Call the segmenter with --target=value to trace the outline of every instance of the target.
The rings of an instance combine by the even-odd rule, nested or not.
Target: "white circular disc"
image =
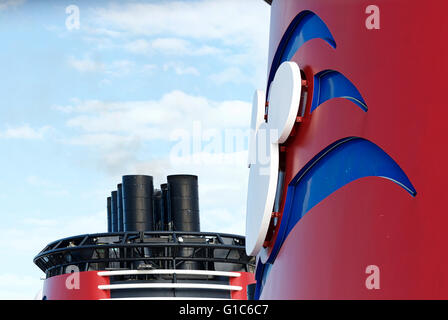
[[[296,120],[300,104],[301,92],[301,76],[299,67],[295,62],[287,61],[281,64],[276,72],[274,79],[271,84],[269,94],[268,121],[269,128],[278,130],[278,137],[277,142],[281,144],[285,142],[289,136]]]
[[[275,141],[271,142],[269,135],[269,130],[266,123],[262,123],[257,131],[256,144],[257,154],[255,163],[250,166],[247,200],[246,223],[246,254],[256,256],[261,249],[267,233],[273,209],[276,193],[279,163],[279,152],[278,145]]]
[[[256,133],[260,125],[265,122],[264,116],[265,114],[265,106],[266,96],[264,91],[260,90],[256,90],[253,97],[252,109],[251,118],[250,130],[248,150],[248,167],[255,162],[256,147],[255,143],[256,137]]]

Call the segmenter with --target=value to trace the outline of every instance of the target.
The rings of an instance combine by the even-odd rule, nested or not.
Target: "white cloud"
[[[177,75],[188,75],[199,76],[200,72],[194,67],[190,66],[187,67],[180,63],[176,63],[173,62],[164,64],[163,69],[165,71],[169,70],[173,70]]]
[[[171,53],[175,52],[174,53],[178,52],[181,54],[188,52],[189,43],[187,40],[175,38],[159,38],[152,41],[151,46],[152,47],[159,50],[163,52]]]
[[[122,76],[127,75],[131,73],[135,65],[136,64],[132,61],[128,60],[118,60],[114,61],[110,64],[106,66],[106,73],[111,75],[114,76]]]
[[[183,55],[196,56],[211,55],[220,53],[222,50],[218,49],[218,48],[206,45],[196,46],[189,41],[181,38],[158,38],[150,40],[139,39],[129,42],[124,45],[125,50],[134,53],[142,54],[159,53],[170,55]]]
[[[104,79],[103,79],[99,82],[99,86],[102,87],[110,86],[109,85],[113,82],[110,79],[106,78]],[[62,108],[61,111],[63,111]]]
[[[142,70],[141,71],[146,73],[148,72],[152,72],[157,69],[157,66],[154,64],[146,64],[142,66]]]
[[[27,275],[10,273],[0,274],[0,299],[5,300],[30,300],[34,298],[39,290],[43,287],[43,283],[38,276]]]
[[[152,46],[150,42],[144,39],[139,39],[134,41],[126,43],[124,46],[125,49],[130,52],[135,53],[148,53],[152,50]]]
[[[13,261],[25,261],[29,262],[31,271],[24,274],[18,274],[11,272],[0,274],[0,299],[33,299],[42,286],[39,275],[43,275],[43,273],[38,271],[38,267],[32,264],[31,259],[48,244],[59,239],[82,234],[91,233],[98,233],[105,232],[107,229],[106,210],[87,215],[65,216],[51,219],[43,217],[29,216],[14,223],[14,227],[4,227],[0,228],[0,253],[4,260],[4,265],[13,266]]]
[[[54,185],[53,183],[47,180],[33,175],[34,176],[28,176],[27,179],[27,183],[35,187],[53,187]]]
[[[1,0],[0,3],[0,11],[5,10],[12,7],[16,7],[21,5],[26,2],[24,1],[26,0]]]
[[[0,229],[0,251],[14,250],[13,254],[28,255],[34,255],[41,251],[47,244],[58,239],[81,234],[106,232],[107,228],[107,214],[105,209],[104,211],[98,212],[88,215],[66,216],[51,219],[32,216],[26,217],[15,223],[13,228],[8,228],[4,227]],[[14,238],[14,242],[9,240]]]
[[[31,187],[35,188],[35,192],[40,192],[45,195],[54,197],[55,196],[65,196],[69,194],[70,193],[66,190],[62,188],[57,184],[53,182],[43,178],[32,175],[27,177],[26,181]]]
[[[214,82],[219,85],[221,85],[227,83],[239,84],[247,82],[251,83],[252,79],[239,68],[235,67],[230,67],[228,68],[223,70],[217,73],[213,74],[212,74],[208,77]]]
[[[122,76],[130,74],[133,70],[135,63],[132,61],[124,59],[120,60],[116,60],[109,63],[105,63],[98,60],[94,60],[89,57],[77,58],[70,56],[68,59],[68,64],[73,68],[80,72],[85,73],[93,73],[95,72],[100,73],[104,73],[113,76]]]
[[[85,30],[90,34],[98,36],[105,36],[114,38],[117,37],[123,36],[123,34],[124,33],[111,30],[109,30],[105,28],[91,28],[88,26],[84,26],[82,27],[87,29]]]
[[[214,59],[213,64],[221,66],[211,78],[215,84],[231,83],[236,84],[252,84],[256,89],[265,87],[267,70],[269,34],[269,6],[258,0],[200,0],[188,2],[178,1],[116,3],[112,3],[86,9],[82,19],[81,38],[88,42],[92,50],[112,50],[118,53],[120,49],[136,54],[191,57],[204,56]],[[69,62],[71,66],[81,72],[103,72],[115,75],[129,74],[129,68],[118,71],[111,70],[111,63],[86,57],[82,58],[70,57]],[[209,59],[200,63],[210,63]],[[133,73],[141,69],[134,68]],[[245,70],[237,74],[237,70]]]
[[[197,47],[193,45],[188,41],[184,39],[176,38],[158,38],[152,41],[151,46],[154,49],[164,53],[164,54],[187,55],[199,55],[197,56],[206,55],[217,54],[221,52],[221,50],[217,48],[211,46],[203,45]]]
[[[69,65],[75,69],[81,72],[93,72],[104,71],[105,67],[104,63],[103,63],[99,61],[95,61],[89,58],[83,58],[79,59],[72,56],[68,58],[68,61]]]
[[[28,286],[32,285],[36,283],[36,279],[33,278],[29,276],[22,276],[15,274],[9,273],[7,274],[0,274],[0,282],[2,285],[9,286],[13,285],[20,286]],[[37,282],[39,282],[39,279],[37,279]]]
[[[14,127],[8,125],[6,129],[2,132],[0,132],[0,138],[11,139],[16,139],[37,140],[42,139],[53,129],[49,126],[45,126],[38,128],[32,128],[27,124]]]
[[[161,53],[167,55],[197,56],[202,55],[213,56],[226,64],[230,68],[228,72],[244,66],[248,73],[243,79],[248,79],[256,88],[261,88],[265,85],[268,55],[269,21],[269,6],[262,1],[254,0],[249,1],[231,0],[226,1],[218,0],[201,0],[188,2],[172,1],[164,1],[153,3],[139,3],[111,4],[105,7],[91,9],[88,23],[94,26],[93,28],[112,30],[126,36],[119,37],[123,44],[114,44],[125,48],[129,52],[145,54]],[[226,76],[217,74],[216,78],[218,82]],[[130,38],[135,40],[125,41]]]
[[[182,156],[205,151],[214,155],[223,152],[232,152],[241,150],[245,148],[247,136],[247,126],[250,114],[250,103],[238,100],[220,101],[215,101],[199,96],[190,95],[180,91],[173,91],[164,95],[159,100],[133,101],[107,101],[91,100],[83,101],[74,99],[72,105],[54,107],[70,116],[65,124],[75,130],[74,136],[64,139],[65,143],[83,146],[90,148],[90,154],[97,159],[100,168],[114,174],[126,172],[133,165],[138,162],[139,154],[148,141],[156,149],[158,144],[169,145],[180,150]],[[194,147],[197,140],[204,147],[199,149]],[[234,139],[239,140],[232,145]],[[229,139],[231,143],[225,144]]]
[[[53,219],[45,219],[29,218],[25,218],[23,221],[24,224],[30,225],[36,227],[53,227],[57,225],[57,221]]]
[[[130,3],[122,5],[112,4],[105,8],[98,8],[93,11],[93,18],[97,24],[136,35],[152,35],[169,34],[187,38],[204,39],[216,39],[231,43],[245,43],[249,41],[257,41],[257,35],[265,35],[263,28],[267,28],[269,24],[269,6],[256,0],[247,1],[233,0],[224,1],[218,0],[203,0],[191,2],[172,1],[153,3]],[[240,15],[235,13],[245,13]]]
[[[68,120],[67,125],[74,128],[78,128],[87,133],[116,134],[124,134],[128,137],[139,137],[146,140],[152,140],[157,139],[168,140],[172,132],[179,129],[190,130],[194,122],[203,121],[204,128],[222,129],[235,127],[246,128],[249,122],[250,108],[250,103],[238,100],[220,101],[213,101],[201,96],[193,96],[177,90],[163,95],[159,100],[106,102],[97,100],[80,101],[74,105],[54,107],[75,116]],[[104,143],[108,136],[104,135],[94,139],[99,138],[98,142]],[[118,136],[109,136],[115,140]]]

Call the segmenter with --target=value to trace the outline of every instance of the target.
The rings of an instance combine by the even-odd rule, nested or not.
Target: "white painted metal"
[[[131,289],[158,289],[162,288],[177,289],[207,289],[222,290],[241,291],[243,287],[239,286],[226,285],[212,284],[190,283],[132,283],[128,284],[118,284],[102,285],[98,285],[98,289],[103,290]]]
[[[265,104],[266,96],[264,91],[260,90],[256,90],[253,97],[251,118],[248,151],[248,167],[255,162],[256,152],[256,133],[260,125],[265,122],[264,115],[265,117]]]
[[[213,271],[207,270],[190,270],[168,269],[156,269],[152,270],[126,270],[104,271],[99,271],[97,274],[100,276],[110,276],[133,275],[155,275],[168,274],[191,275],[217,276],[230,277],[239,277],[242,275],[237,272]]]
[[[258,255],[263,246],[264,241],[266,237],[272,214],[276,193],[279,163],[279,145],[287,140],[295,123],[299,109],[301,94],[301,76],[299,67],[296,63],[288,61],[282,63],[276,72],[274,79],[270,85],[267,123],[262,123],[256,132],[251,151],[255,150],[255,156],[250,153],[250,169],[247,201],[246,224],[246,253],[253,256]]]
[[[101,300],[233,300],[231,299],[209,298],[205,297],[204,297],[133,297],[129,298],[119,298],[99,299]]]
[[[278,137],[277,142],[280,144],[285,142],[289,136],[296,120],[300,104],[301,92],[301,76],[299,67],[295,62],[287,61],[282,63],[276,72],[274,79],[271,84],[269,93],[268,122],[268,127],[274,130],[278,130]]]
[[[253,256],[257,255],[262,246],[267,233],[271,217],[275,199],[278,178],[279,158],[279,147],[276,141],[271,142],[271,136],[266,123],[262,123],[259,128],[256,139],[257,155],[255,163],[250,166],[247,200],[246,225],[246,253]]]

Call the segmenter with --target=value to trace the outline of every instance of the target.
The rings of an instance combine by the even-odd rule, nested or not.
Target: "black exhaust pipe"
[[[111,197],[107,197],[107,232],[112,232],[112,224],[111,207]]]
[[[114,232],[118,232],[118,216],[117,197],[117,191],[112,191],[111,194],[111,210],[112,226],[111,231]]]
[[[174,231],[195,232],[200,232],[199,206],[198,183],[198,177],[193,175],[172,175],[167,177],[169,201],[171,212],[173,228]],[[200,243],[205,240],[195,236],[185,235],[181,240],[187,245],[179,250],[178,255],[186,259],[177,263],[175,267],[179,269],[196,270],[200,270],[204,268],[204,263],[199,261],[189,260],[189,258],[196,258],[202,254],[195,251],[194,246],[190,247],[186,244],[196,242]]]
[[[153,180],[152,176],[140,175],[127,175],[122,178],[123,205],[124,229],[125,232],[138,231],[154,231],[153,205],[153,195],[154,191],[153,186]]]
[[[198,187],[198,177],[194,175],[171,175],[167,177],[168,184],[169,200],[174,231],[200,232],[199,202]]]
[[[162,200],[162,211],[163,211],[162,216],[163,220],[162,223],[163,231],[171,231],[172,229],[172,222],[170,205],[170,201],[168,191],[168,185],[166,182],[165,184],[161,184]]]
[[[123,206],[123,200],[122,185],[121,183],[117,185],[117,212],[118,216],[117,223],[118,232],[123,232],[124,230],[124,225]]]
[[[162,197],[162,193],[160,190],[156,189],[154,192],[153,201],[154,221],[154,230],[157,231],[162,231],[163,229],[163,218]]]

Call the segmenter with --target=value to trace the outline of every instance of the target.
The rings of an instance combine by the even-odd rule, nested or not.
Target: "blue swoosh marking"
[[[366,139],[355,137],[348,137],[335,142],[320,152],[304,166],[289,184],[287,192],[285,206],[278,234],[270,255],[265,264],[258,260],[255,278],[257,282],[255,295],[255,299],[259,299],[270,270],[281,247],[286,238],[296,224],[306,213],[332,193],[347,184],[364,177],[373,176],[387,179],[397,184],[404,189],[411,195],[415,197],[417,192],[404,172],[394,160],[384,151],[380,147]]]
[[[304,167],[289,184],[287,192],[285,206],[278,235],[267,263],[273,263],[277,254],[285,239],[296,224],[306,213],[332,193],[347,184],[364,177],[374,176],[387,179],[399,185],[411,195],[416,196],[417,192],[404,172],[392,158],[377,145],[365,139],[356,137],[348,137],[335,142],[323,150],[309,162]]]
[[[362,96],[359,92],[355,85],[342,74],[340,72],[333,70],[324,70],[314,75],[314,86],[312,103],[311,108],[311,113],[319,106],[330,99],[337,98],[344,98],[350,100],[358,106],[364,111],[367,112],[368,108]]]
[[[299,13],[292,21],[285,32],[280,42],[273,59],[268,79],[266,94],[268,98],[269,86],[273,80],[276,72],[281,63],[291,60],[294,55],[301,46],[306,42],[313,39],[321,39],[327,42],[331,47],[336,48],[336,43],[329,29],[319,16],[308,10],[306,10]]]

